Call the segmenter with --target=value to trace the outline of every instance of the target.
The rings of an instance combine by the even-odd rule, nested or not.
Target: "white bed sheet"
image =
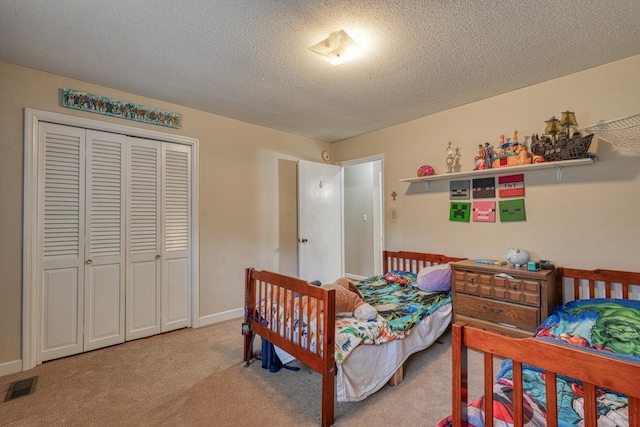
[[[362,345],[353,350],[343,364],[337,364],[336,388],[337,402],[348,402],[361,401],[383,387],[403,364],[411,354],[425,349],[433,344],[444,332],[451,323],[452,315],[452,303],[444,305],[412,328],[410,334],[403,339],[393,341],[379,345]]]

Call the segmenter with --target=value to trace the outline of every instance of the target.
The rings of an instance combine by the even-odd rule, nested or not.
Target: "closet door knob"
[[[89,265],[90,264],[92,264],[92,260],[90,259],[88,259],[84,262]]]
[[[159,254],[155,256],[156,261],[157,260],[161,259],[161,255]]]

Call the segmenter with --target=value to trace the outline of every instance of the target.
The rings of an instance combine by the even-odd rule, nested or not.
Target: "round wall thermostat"
[[[322,158],[325,162],[327,162],[331,160],[331,154],[329,152],[325,151],[324,150],[321,154]]]

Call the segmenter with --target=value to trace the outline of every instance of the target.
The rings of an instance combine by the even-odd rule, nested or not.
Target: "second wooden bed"
[[[557,272],[557,285],[564,302],[538,329],[535,338],[514,338],[491,332],[459,322],[452,326],[452,346],[453,386],[452,415],[441,422],[438,426],[478,426],[567,425],[567,415],[576,419],[571,424],[588,426],[605,425],[621,425],[640,426],[640,311],[635,303],[620,301],[640,299],[640,273],[609,270],[587,270],[559,268]],[[483,353],[484,373],[484,396],[468,405],[468,358],[471,350]],[[590,323],[556,336],[553,330],[566,319],[584,317],[586,311]],[[613,327],[625,336],[619,347],[602,343],[603,329]],[[503,367],[497,381],[494,375],[494,357],[505,358],[508,368],[508,375],[502,377]],[[532,394],[531,389],[523,390],[523,385],[531,377],[542,386]]]
[[[451,304],[447,304],[414,327],[422,329],[403,338],[380,345],[359,345],[342,364],[336,365],[334,351],[336,335],[335,291],[311,285],[306,281],[272,272],[247,269],[245,284],[245,319],[244,358],[247,362],[253,357],[252,336],[256,333],[322,375],[322,426],[331,426],[334,421],[334,409],[337,387],[339,400],[360,400],[375,392],[394,376],[402,375],[402,365],[410,355],[431,345],[451,324]],[[383,274],[393,270],[418,273],[423,267],[457,261],[463,259],[430,253],[383,251]],[[272,319],[271,313],[281,313],[283,318],[289,319],[290,324],[283,324]],[[302,329],[297,327],[298,317],[301,312],[304,320]],[[361,383],[369,384],[365,390],[355,389]],[[306,319],[316,319],[312,323]],[[348,393],[356,393],[351,398]]]

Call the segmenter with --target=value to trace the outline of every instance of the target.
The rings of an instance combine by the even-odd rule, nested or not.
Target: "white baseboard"
[[[22,360],[15,360],[17,361],[13,361],[2,363],[0,363],[0,376],[3,376],[19,372],[21,372],[23,367]]]
[[[244,308],[239,308],[237,309],[231,310],[202,317],[198,318],[198,327],[206,326],[224,321],[244,317]]]

